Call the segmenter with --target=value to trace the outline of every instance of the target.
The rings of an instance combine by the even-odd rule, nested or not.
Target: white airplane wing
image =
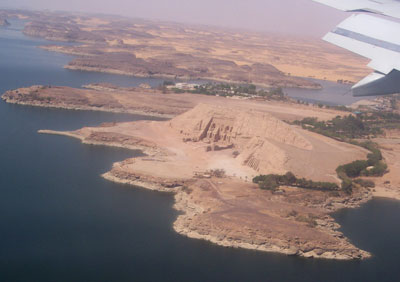
[[[376,71],[353,86],[353,96],[359,96],[382,95],[389,94],[400,93],[400,23],[386,19],[364,14],[356,14],[347,19],[337,26],[336,29],[328,33],[324,38],[324,40],[370,59],[371,61],[368,66]],[[393,17],[400,18],[400,1],[394,0],[315,0],[313,1],[321,3],[346,11],[377,13]]]
[[[352,12],[367,12],[379,14],[388,16],[396,18],[400,18],[400,4],[398,0],[313,0],[313,1],[330,6],[343,11]]]

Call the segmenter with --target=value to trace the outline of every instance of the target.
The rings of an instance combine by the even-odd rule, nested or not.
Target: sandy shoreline
[[[373,193],[373,197],[378,198],[384,198],[389,199],[396,200],[400,201],[400,195],[398,191],[394,191],[390,189],[387,189],[383,187],[377,187],[379,188],[375,188],[375,190]]]

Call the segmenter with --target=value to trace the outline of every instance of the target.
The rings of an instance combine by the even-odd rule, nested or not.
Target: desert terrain
[[[106,123],[96,127],[87,127],[74,131],[60,132],[43,129],[39,133],[62,135],[80,139],[84,144],[116,146],[143,151],[146,155],[113,164],[112,169],[102,176],[106,179],[162,192],[173,193],[175,198],[175,208],[181,212],[172,226],[178,233],[193,238],[204,239],[222,246],[237,247],[308,257],[332,259],[366,259],[372,255],[356,247],[338,230],[340,227],[329,214],[341,208],[358,206],[375,196],[399,198],[398,159],[400,152],[397,142],[398,134],[394,131],[375,138],[389,167],[389,173],[382,178],[375,178],[376,188],[370,188],[355,184],[350,193],[340,187],[342,180],[336,170],[339,166],[358,160],[365,160],[370,152],[361,147],[315,133],[291,122],[309,117],[329,122],[338,116],[353,114],[321,106],[299,104],[292,100],[274,101],[258,97],[222,97],[165,91],[146,87],[126,88],[91,84],[84,89],[56,86],[43,86],[39,85],[7,91],[2,96],[4,102],[23,105],[81,110],[90,110],[149,115],[170,119],[162,121],[143,121],[119,123]],[[2,11],[1,15],[10,18],[16,17],[27,20],[24,31],[27,35],[76,44],[61,44],[41,47],[47,50],[71,54],[76,57],[64,67],[69,69],[104,72],[145,77],[164,77],[170,79],[201,79],[276,87],[319,88],[318,84],[303,78],[312,77],[349,83],[357,80],[368,72],[364,67],[365,61],[346,52],[327,45],[319,40],[291,38],[216,28],[102,16],[74,15],[63,13],[8,11]],[[329,190],[283,185],[275,190],[262,189],[260,183],[253,183],[253,177],[265,174],[285,175],[289,172],[304,180],[337,184],[334,189]]]
[[[286,87],[319,88],[318,84],[300,77],[309,77],[350,83],[358,80],[370,72],[366,67],[366,60],[348,52],[330,45],[317,38],[304,38],[244,31],[233,30],[207,26],[189,25],[110,16],[76,15],[65,13],[14,11],[2,10],[3,17],[11,18],[18,17],[27,21],[23,32],[27,35],[44,38],[49,40],[80,43],[72,45],[50,45],[41,47],[48,50],[70,54],[77,57],[64,67],[71,69],[103,72],[148,77],[165,77],[171,79],[204,79],[229,82],[250,83],[273,87]]]

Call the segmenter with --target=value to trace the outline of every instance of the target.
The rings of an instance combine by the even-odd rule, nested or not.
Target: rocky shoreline
[[[129,178],[124,178],[116,177],[112,172],[108,172],[101,175],[103,178],[109,180],[109,181],[121,184],[126,184],[146,189],[154,191],[169,193],[177,193],[177,192],[182,186],[178,188],[167,188],[155,182],[145,181],[140,178],[140,176],[136,176]]]
[[[355,208],[371,199],[373,194],[368,190],[349,196],[327,196],[319,191],[306,191],[299,189],[294,194],[288,186],[277,192],[262,191],[254,184],[232,176],[218,177],[202,170],[199,177],[184,178],[155,176],[151,173],[157,171],[157,163],[168,162],[162,158],[170,154],[156,145],[133,136],[123,134],[128,127],[121,126],[120,131],[110,132],[100,129],[96,134],[88,128],[73,132],[61,132],[41,129],[38,133],[60,135],[81,139],[83,144],[114,146],[134,150],[140,150],[148,156],[140,157],[141,164],[148,161],[151,170],[145,172],[132,169],[135,160],[130,159],[114,164],[110,171],[102,175],[103,178],[114,182],[136,186],[155,191],[174,194],[175,200],[174,208],[181,213],[173,224],[174,231],[184,236],[205,240],[224,247],[241,248],[312,258],[334,259],[338,260],[367,259],[372,255],[352,245],[339,230],[340,227],[329,214],[343,208]],[[176,112],[166,114],[150,105],[147,111],[127,108],[124,100],[119,97],[113,100],[107,100],[111,94],[107,91],[100,100],[89,100],[95,96],[92,92],[85,96],[78,90],[67,89],[77,94],[68,96],[69,104],[57,97],[49,95],[56,87],[46,92],[47,87],[40,86],[29,90],[26,96],[21,95],[20,90],[10,91],[1,97],[5,102],[16,104],[54,108],[139,114],[160,117],[173,117],[191,107],[186,104],[178,103],[172,105]],[[65,68],[93,71],[148,77],[157,77],[156,74],[132,73],[114,69],[113,60],[109,65],[111,69],[74,64],[70,64]],[[220,137],[219,125],[210,126],[216,120],[222,120],[227,115],[221,114],[219,118],[208,122],[208,128],[217,128],[215,132],[209,131],[208,138]],[[222,124],[227,139],[234,139],[234,134],[229,134],[233,128],[233,124]],[[258,170],[259,161],[255,158],[248,161]],[[38,27],[32,26],[31,31],[38,36],[44,36],[37,33]],[[266,140],[259,139],[253,142],[255,147]],[[194,142],[195,138],[184,137],[186,143]],[[253,64],[250,68],[254,68],[255,74],[260,66]],[[226,166],[234,170],[227,162],[222,162],[221,167]],[[210,152],[220,147],[209,145]],[[253,214],[258,219],[248,224]],[[202,129],[203,120],[195,126]],[[267,220],[258,225],[259,218]],[[65,89],[59,88],[61,93],[66,94]],[[283,144],[286,139],[274,142]],[[224,82],[234,82],[230,80],[218,79]],[[205,144],[209,144],[214,141],[207,140]],[[317,194],[316,198],[312,198],[311,194]],[[160,96],[152,101],[161,100]],[[272,74],[278,74],[272,68]],[[148,91],[144,96],[152,95]],[[200,67],[197,71],[205,72]],[[232,148],[233,143],[225,148]],[[170,78],[177,76],[160,76]],[[185,134],[189,135],[190,127]],[[286,132],[292,130],[288,126]],[[241,187],[235,190],[235,185]],[[40,93],[47,94],[41,97]],[[273,162],[278,163],[280,158]],[[205,79],[218,80],[214,78]]]
[[[158,78],[165,79],[174,80],[178,77],[175,75],[159,74],[155,74],[132,72],[117,69],[100,67],[83,65],[75,64],[68,64],[64,66],[65,69],[81,71],[94,72],[114,74],[118,75],[131,76],[145,78]],[[219,78],[215,77],[205,76],[189,76],[181,75],[178,79],[185,81],[196,80],[200,80],[211,81],[220,83],[237,84],[244,83],[243,81],[226,79]],[[40,48],[48,51],[66,54],[76,56],[91,56],[85,53],[74,50],[66,49],[61,46],[49,45],[51,46],[40,46]],[[288,83],[284,85],[278,85],[287,88],[294,88],[314,90],[319,90],[323,88],[321,85],[316,83],[312,84],[308,84],[300,85],[293,83]],[[256,82],[251,83],[259,87],[264,87],[266,88],[277,87],[276,83],[271,84]],[[299,77],[299,79],[305,79],[300,77]]]
[[[189,200],[188,195],[183,187],[175,188],[167,188],[158,183],[142,180],[131,180],[132,176],[129,178],[123,178],[115,176],[112,172],[107,172],[101,176],[110,181],[121,184],[127,184],[155,191],[170,193],[174,194],[175,203],[172,208],[183,213],[177,217],[173,224],[173,228],[178,234],[193,239],[199,239],[204,240],[222,247],[233,248],[240,248],[258,251],[279,253],[291,256],[298,256],[308,258],[333,259],[340,260],[366,259],[371,257],[370,253],[360,250],[360,252],[353,250],[348,253],[341,253],[334,249],[330,250],[314,249],[312,247],[302,248],[291,246],[289,242],[275,238],[269,242],[261,240],[259,241],[251,239],[237,239],[221,234],[212,234],[214,230],[206,229],[199,230],[199,227],[194,227],[190,224],[194,217],[200,214],[206,213],[206,211]],[[319,221],[320,228],[340,238],[344,238],[343,234],[337,230],[341,227],[331,218]]]
[[[280,118],[288,121],[317,116],[323,119],[329,119],[341,114],[341,112],[302,105],[294,104],[290,101],[284,102],[248,100],[244,103],[238,100],[206,95],[183,93],[184,94],[166,93],[157,89],[149,89],[147,85],[125,88],[112,85],[100,84],[92,85],[83,85],[84,89],[80,88],[74,88],[62,86],[38,85],[6,91],[0,98],[7,103],[40,107],[61,109],[98,111],[141,115],[169,119],[181,114],[193,108],[200,103],[215,104],[238,106],[243,106],[269,112]]]
[[[189,238],[205,240],[223,247],[240,248],[268,252],[272,252],[301,257],[343,260],[364,259],[371,257],[369,253],[358,249],[349,243],[342,233],[338,230],[340,227],[331,216],[327,215],[324,217],[316,220],[317,224],[314,228],[335,238],[340,243],[338,247],[328,246],[314,246],[306,241],[299,240],[295,241],[277,237],[241,236],[230,235],[229,230],[220,230],[212,228],[206,224],[193,223],[196,218],[202,215],[209,213],[209,211],[191,199],[190,191],[192,186],[197,180],[193,179],[179,180],[168,180],[121,169],[129,160],[119,163],[115,163],[110,171],[103,174],[102,177],[110,181],[122,184],[126,184],[155,191],[174,194],[175,201],[174,208],[178,211],[183,212],[177,218],[173,225],[174,230],[178,233]],[[354,197],[339,199],[335,202],[328,202],[312,207],[323,209],[330,213],[338,210],[342,208],[355,208],[371,199],[371,193],[364,192]],[[130,146],[126,144],[119,144],[116,142],[98,141],[94,142],[86,140],[79,135],[69,132],[60,132],[48,130],[42,130],[38,133],[62,135],[79,139],[86,144],[90,144],[123,147],[129,149],[139,149],[153,156],[158,154],[145,146]],[[250,234],[258,231],[249,229]]]
[[[3,96],[0,98],[7,103],[12,104],[27,106],[46,108],[61,109],[67,110],[86,111],[97,111],[114,113],[129,114],[147,116],[159,118],[164,118],[168,119],[173,117],[176,115],[165,114],[161,113],[149,112],[137,110],[127,109],[114,109],[101,107],[87,106],[78,105],[64,104],[58,104],[46,103],[46,104],[36,101],[26,102],[11,98]]]
[[[72,133],[73,132],[66,132],[50,130],[38,130],[38,134],[42,134],[57,135],[70,137],[75,138],[81,140],[82,143],[88,145],[97,145],[114,147],[127,149],[132,150],[139,150],[143,153],[149,156],[160,155],[163,153],[160,150],[147,146],[135,144],[130,144],[114,141],[108,141],[99,139],[97,140],[93,138],[89,139],[86,139],[80,135]]]
[[[159,145],[160,140],[174,135],[163,135],[157,140],[160,130],[173,126],[171,121],[161,122],[142,121],[138,122],[117,124],[115,123],[103,124],[96,128],[84,128],[71,132],[61,132],[41,129],[38,133],[62,135],[79,139],[85,144],[112,146],[142,151],[147,156],[130,159],[113,164],[112,169],[101,176],[107,180],[161,192],[174,194],[175,200],[174,208],[182,213],[173,224],[174,231],[190,238],[202,239],[225,247],[242,248],[307,257],[345,260],[370,258],[370,254],[352,245],[337,228],[340,228],[329,214],[342,208],[354,208],[371,199],[371,192],[366,190],[349,196],[328,197],[323,193],[298,189],[288,189],[284,195],[276,195],[268,191],[259,190],[255,184],[248,183],[235,177],[217,179],[212,176],[203,179],[179,170],[173,177],[167,171],[160,175],[160,168],[164,167],[174,170],[169,166],[175,164],[174,156],[178,151],[174,150],[170,151]],[[281,135],[293,133],[290,128],[269,116],[265,116],[262,122],[269,123]],[[172,119],[179,124],[177,128],[184,128],[178,123],[183,120],[186,127],[190,124],[183,116]],[[6,95],[2,98],[10,103],[9,97],[21,97],[21,90],[11,95]],[[202,109],[220,109],[202,105],[193,111],[200,113]],[[232,214],[229,210],[232,205],[241,212]],[[151,138],[144,138],[139,134],[143,129]],[[257,206],[252,204],[255,199],[264,201]],[[303,140],[298,135],[297,141],[296,146],[303,144],[298,140]],[[84,99],[78,95],[72,101]],[[246,198],[251,196],[254,200],[249,202]],[[289,215],[296,209],[296,216]],[[255,218],[248,223],[248,216]],[[107,91],[107,97],[115,92]],[[256,223],[265,220],[260,227]],[[27,92],[37,95],[31,89]],[[278,130],[279,125],[286,130]],[[206,117],[213,113],[207,112]],[[270,211],[269,204],[274,208]],[[157,172],[158,177],[151,172]],[[243,199],[242,193],[247,194]],[[220,113],[226,117],[225,112]],[[285,136],[280,139],[286,140]],[[236,187],[233,192],[232,187]]]
[[[294,245],[293,242],[276,238],[268,238],[271,240],[257,240],[250,238],[235,238],[225,234],[216,232],[208,226],[204,228],[192,225],[193,218],[201,214],[208,213],[200,206],[196,205],[193,201],[189,200],[188,187],[182,185],[176,188],[167,188],[160,183],[148,181],[143,178],[139,180],[132,180],[132,174],[126,178],[115,175],[112,171],[101,175],[106,179],[116,183],[127,184],[155,191],[171,193],[174,194],[175,202],[173,206],[177,211],[182,212],[173,223],[173,227],[176,232],[191,239],[199,239],[204,240],[222,247],[235,248],[241,248],[258,251],[279,253],[285,255],[309,258],[343,260],[366,259],[371,257],[370,253],[353,247],[339,230],[341,226],[335,222],[332,217],[327,216],[323,219],[317,220],[317,229],[330,234],[342,241],[343,247],[339,250],[334,248],[328,249],[315,248],[305,243],[304,246]],[[360,197],[355,200],[347,199],[342,201],[341,205],[334,208],[328,208],[331,213],[343,208],[355,208],[367,202],[373,197],[369,194],[364,197]],[[134,179],[139,176],[133,176]]]
[[[351,244],[345,236],[338,230],[340,227],[329,214],[343,208],[354,208],[371,199],[371,191],[358,189],[350,196],[340,193],[331,196],[329,192],[315,191],[299,188],[283,187],[281,193],[261,190],[256,184],[250,183],[231,175],[220,177],[208,172],[194,172],[186,167],[192,165],[190,151],[179,151],[184,148],[189,149],[188,138],[181,142],[184,128],[190,128],[190,121],[195,123],[198,116],[205,110],[206,117],[212,115],[214,110],[229,120],[222,108],[200,105],[191,111],[169,121],[160,122],[148,121],[103,124],[95,128],[83,128],[77,131],[65,132],[42,130],[38,133],[62,135],[79,139],[85,144],[113,146],[142,151],[147,155],[114,163],[111,170],[101,176],[111,181],[156,191],[174,194],[175,200],[174,208],[181,213],[173,224],[174,231],[190,238],[202,239],[225,247],[242,248],[268,252],[273,252],[310,258],[319,258],[343,260],[368,258],[372,255]],[[289,140],[298,140],[293,144],[312,151],[313,145],[305,146],[309,142],[289,127],[270,116],[262,116],[263,122],[280,134],[277,140],[287,140],[286,135],[298,136]],[[194,171],[201,171],[202,164],[198,162]],[[174,135],[174,125],[178,130],[178,135]],[[246,113],[238,111],[235,116]],[[164,144],[166,138],[171,140]],[[219,154],[218,161],[223,157]],[[199,148],[199,143],[193,147]],[[254,119],[257,115],[252,113]]]
[[[307,258],[328,259],[343,260],[366,259],[370,258],[371,254],[362,250],[352,248],[341,232],[337,230],[341,227],[330,217],[324,220],[319,220],[317,228],[329,233],[343,240],[344,245],[347,245],[348,249],[336,250],[338,249],[327,249],[315,248],[306,244],[303,246],[294,245],[292,242],[275,238],[271,238],[271,240],[255,240],[251,238],[245,239],[238,239],[222,234],[211,234],[212,231],[204,230],[199,231],[197,227],[191,227],[190,223],[195,216],[205,212],[205,211],[191,204],[187,201],[185,193],[180,192],[175,195],[175,201],[174,208],[184,213],[178,216],[177,220],[173,224],[174,230],[178,233],[189,238],[196,239],[202,239],[223,247],[236,248],[241,248],[259,251],[279,253],[286,255],[303,257]]]

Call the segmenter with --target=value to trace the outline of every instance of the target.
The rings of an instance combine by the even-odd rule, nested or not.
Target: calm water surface
[[[354,103],[360,100],[370,99],[374,99],[376,96],[364,97],[353,97],[351,91],[351,85],[341,84],[336,83],[322,80],[310,79],[320,84],[324,88],[315,90],[288,88],[284,89],[284,92],[289,96],[293,98],[312,103],[321,103],[331,105],[349,105]]]
[[[82,145],[79,141],[60,136],[40,135],[36,133],[38,129],[70,130],[107,121],[122,121],[145,119],[139,116],[92,112],[56,110],[10,105],[0,102],[0,281],[297,281],[400,281],[400,269],[398,265],[400,254],[400,228],[399,224],[400,202],[376,199],[356,210],[343,210],[336,214],[345,234],[358,246],[373,253],[374,258],[361,262],[345,262],[321,260],[311,260],[257,252],[222,248],[203,241],[188,239],[174,233],[171,225],[178,214],[172,209],[173,196],[112,183],[102,179],[99,175],[110,169],[113,162],[141,154],[138,152],[99,146]],[[41,50],[34,46],[50,42],[25,37],[19,32],[22,22],[13,22],[11,28],[0,30],[0,93],[9,89],[36,84],[66,85],[78,87],[86,83],[107,81],[121,85],[132,86],[145,82],[155,86],[161,82],[156,79],[147,79],[63,70],[63,66],[71,57]]]

